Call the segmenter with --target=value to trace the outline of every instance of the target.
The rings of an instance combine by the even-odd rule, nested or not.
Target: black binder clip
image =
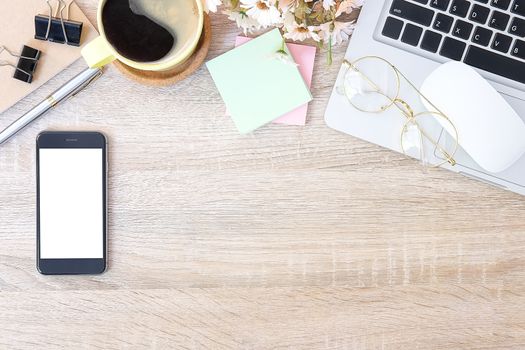
[[[14,57],[18,57],[19,59],[17,64],[15,65],[7,61],[0,60],[0,66],[10,66],[16,69],[15,70],[13,78],[27,83],[31,83],[33,79],[33,75],[36,69],[39,60],[41,55],[41,51],[28,46],[24,45],[22,51],[19,55],[12,52],[4,46],[0,46],[0,54],[5,51]]]
[[[74,46],[80,46],[81,35],[83,26],[82,22],[73,21],[69,19],[70,7],[73,1],[72,0],[66,5],[65,0],[57,0],[57,6],[55,14],[53,16],[53,8],[49,0],[45,0],[49,8],[49,15],[39,15],[35,16],[35,39],[50,41],[57,43],[63,43]],[[67,9],[66,15],[66,19],[63,18],[63,9]]]

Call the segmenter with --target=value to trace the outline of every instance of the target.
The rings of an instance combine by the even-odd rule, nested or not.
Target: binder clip
[[[41,51],[28,46],[24,45],[22,51],[19,55],[12,52],[4,46],[0,46],[0,54],[5,51],[14,57],[18,57],[19,59],[17,64],[15,65],[9,62],[0,60],[0,66],[10,66],[16,69],[15,70],[13,78],[27,83],[31,83],[33,79],[33,75],[36,69],[39,60],[41,55]]]
[[[35,16],[35,39],[54,42],[57,43],[63,43],[74,46],[80,46],[81,35],[83,26],[83,23],[75,21],[69,19],[70,7],[73,1],[72,0],[66,5],[65,0],[57,0],[57,6],[55,14],[53,16],[53,8],[49,0],[45,0],[49,8],[49,15],[39,15]],[[66,19],[64,19],[63,12],[67,8]]]

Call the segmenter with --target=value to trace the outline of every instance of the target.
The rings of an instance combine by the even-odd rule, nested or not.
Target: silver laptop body
[[[498,90],[522,118],[525,118],[525,60],[519,51],[522,38],[521,25],[525,23],[525,0],[369,0],[364,3],[357,25],[344,57],[351,61],[363,56],[374,55],[382,57],[391,62],[417,86],[441,63],[454,59],[462,61],[472,66]],[[337,89],[341,84],[345,68],[341,67],[325,113],[325,122],[331,128],[401,153],[400,131],[405,120],[396,108],[391,108],[379,116],[357,111]],[[458,164],[452,166],[445,164],[445,168],[517,193],[525,194],[525,156],[505,171],[497,174],[490,174],[481,169],[461,148],[454,157]],[[424,110],[417,94],[406,84],[402,83],[400,96],[416,109]],[[426,31],[439,34],[442,38],[439,45],[427,43],[421,48]],[[416,35],[420,27],[421,37],[416,45],[412,35],[405,39],[403,30],[409,27]],[[478,42],[473,38],[480,39],[479,33],[487,34],[489,30],[492,34],[488,44]],[[504,53],[501,44],[502,39],[509,48]],[[455,36],[456,26],[464,31]],[[395,28],[385,28],[387,22]],[[452,50],[463,46],[465,50]],[[471,24],[471,32],[465,31]],[[402,28],[397,39],[395,34]],[[493,46],[497,38],[498,45]]]

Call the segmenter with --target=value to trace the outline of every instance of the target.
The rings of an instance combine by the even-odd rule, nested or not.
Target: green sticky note
[[[312,96],[297,67],[293,63],[292,55],[287,56],[291,62],[284,62],[276,57],[277,51],[281,49],[283,39],[278,29],[274,29],[208,62],[207,66],[215,83],[238,130],[242,133],[248,133],[270,122],[312,100]]]

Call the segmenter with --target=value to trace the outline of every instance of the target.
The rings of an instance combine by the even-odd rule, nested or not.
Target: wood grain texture
[[[129,81],[111,66],[96,85],[39,119],[0,149],[0,349],[68,348],[308,349],[525,349],[525,202],[522,197],[439,169],[423,171],[419,164],[400,155],[327,128],[322,118],[345,47],[336,48],[333,66],[326,65],[326,53],[318,53],[312,87],[313,97],[306,127],[268,125],[247,136],[239,135],[225,113],[223,104],[205,67],[176,86],[161,88],[146,87]],[[96,277],[55,277],[38,275],[35,266],[35,136],[43,130],[100,130],[108,135],[110,155],[109,201],[109,272]],[[80,61],[0,117],[2,128],[84,67]],[[238,30],[222,15],[212,15],[213,40],[208,57],[212,58],[232,48]],[[91,20],[95,20],[96,0],[77,1]]]

